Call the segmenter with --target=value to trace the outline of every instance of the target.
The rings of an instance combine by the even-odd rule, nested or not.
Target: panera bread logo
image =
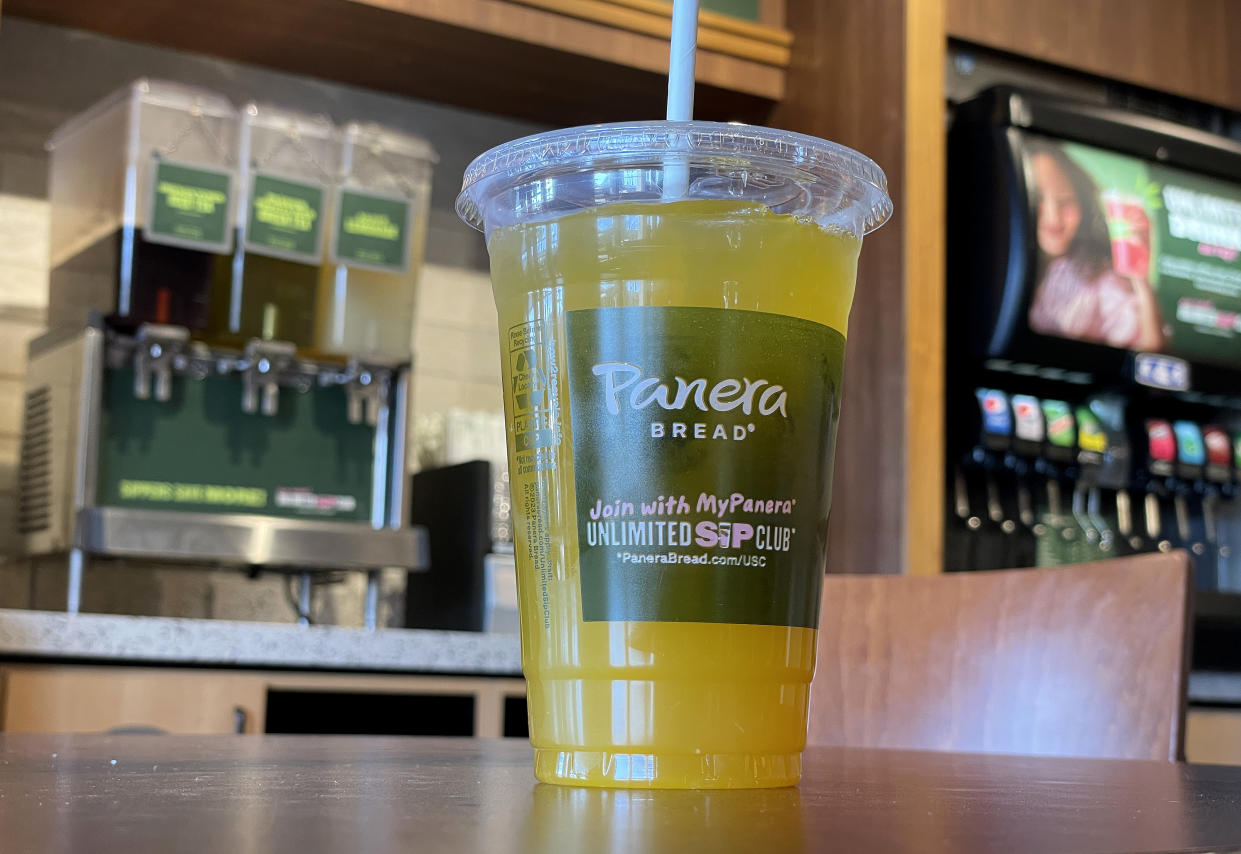
[[[727,412],[739,409],[746,415],[755,413],[766,416],[778,414],[787,419],[787,393],[782,386],[770,383],[767,379],[729,378],[711,384],[705,377],[689,380],[676,376],[670,383],[657,376],[645,376],[641,366],[626,362],[603,362],[594,365],[592,371],[601,381],[604,406],[611,415],[619,415],[623,401],[631,409],[639,411],[655,404],[665,410],[683,410],[690,404],[703,412]]]

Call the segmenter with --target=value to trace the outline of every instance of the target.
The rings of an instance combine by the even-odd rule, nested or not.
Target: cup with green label
[[[506,143],[480,156],[467,168],[456,210],[486,235],[500,333],[522,645],[536,777],[547,782],[592,786],[660,788],[734,788],[791,785],[800,778],[816,638],[845,339],[862,237],[891,215],[885,177],[875,163],[852,149],[804,135],[759,127],[684,120],[599,125],[554,131]],[[674,54],[669,115],[689,119],[693,21],[677,3],[672,28],[691,44]],[[690,55],[688,72],[674,57]]]
[[[478,158],[467,171],[457,210],[486,234],[499,319],[517,560],[523,657],[537,776],[544,781],[606,786],[739,787],[786,785],[798,781],[814,655],[845,336],[862,236],[882,223],[892,211],[883,174],[868,158],[830,142],[778,130],[703,122],[645,122],[560,130],[508,143]],[[684,194],[669,198],[664,177],[672,167],[687,174]]]

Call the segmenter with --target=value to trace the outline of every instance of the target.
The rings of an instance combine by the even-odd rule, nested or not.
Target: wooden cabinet
[[[950,36],[979,45],[1235,109],[1241,109],[1241,52],[1235,48],[1241,38],[1241,15],[1234,0],[1045,0],[948,0],[947,30]]]
[[[1191,708],[1187,712],[1185,753],[1187,761],[1196,763],[1241,765],[1241,709]]]
[[[98,732],[116,729],[154,729],[183,734],[219,734],[241,732],[261,732],[265,694],[263,683],[248,674],[210,673],[206,671],[22,665],[3,669],[4,700],[0,724],[5,732]]]
[[[460,106],[562,124],[663,116],[671,3],[654,0],[263,0],[199,0],[193,3],[169,3],[164,0],[4,0],[3,13],[123,38],[196,52]],[[785,68],[790,61],[792,36],[782,25],[783,1],[762,0],[757,22],[703,11],[700,30],[698,114],[702,118],[761,121],[785,93]]]
[[[177,734],[261,733],[267,731],[268,698],[276,694],[321,698],[334,696],[351,698],[359,716],[352,722],[358,731],[366,731],[367,697],[411,697],[406,707],[417,711],[417,698],[458,697],[469,699],[463,706],[473,718],[463,723],[465,733],[489,738],[504,735],[506,700],[525,698],[525,682],[514,678],[264,672],[217,669],[150,668],[113,666],[12,665],[0,668],[0,730],[8,732],[86,732],[157,730]],[[316,710],[308,702],[306,714],[312,718]]]

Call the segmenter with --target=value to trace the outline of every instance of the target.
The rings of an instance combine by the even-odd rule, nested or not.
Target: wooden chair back
[[[827,576],[824,583],[817,669],[811,692],[809,744],[826,745],[1166,760],[1183,758],[1185,685],[1187,681],[1192,572],[1185,552],[1128,557],[1050,569],[955,573],[938,576]]]

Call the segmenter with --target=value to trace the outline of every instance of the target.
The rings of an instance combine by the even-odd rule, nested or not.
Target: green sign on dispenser
[[[150,206],[145,231],[147,241],[226,253],[231,247],[229,223],[232,175],[229,171],[187,165],[156,159],[152,165]]]
[[[318,265],[321,258],[322,217],[324,206],[325,194],[323,186],[257,172],[252,181],[246,232],[246,245],[248,250]]]
[[[406,272],[409,265],[408,247],[410,230],[411,206],[409,200],[392,196],[377,195],[346,189],[339,193],[334,234],[333,259],[336,263],[396,273]]]

